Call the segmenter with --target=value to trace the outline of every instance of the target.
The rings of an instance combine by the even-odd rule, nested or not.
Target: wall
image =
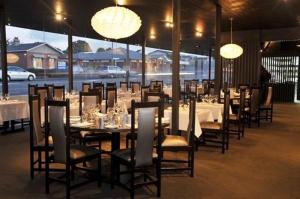
[[[228,80],[231,86],[235,87],[239,84],[251,84],[249,85],[259,84],[259,78],[261,61],[260,44],[260,31],[256,30],[249,31],[239,31],[233,33],[233,43],[239,44],[244,50],[243,54],[238,58],[233,60],[232,65],[233,63],[233,69],[231,73],[226,81]],[[221,38],[221,45],[223,45],[230,42],[230,32],[223,32]],[[222,68],[226,68],[231,61],[222,58],[221,64]],[[224,76],[222,79],[224,83]]]

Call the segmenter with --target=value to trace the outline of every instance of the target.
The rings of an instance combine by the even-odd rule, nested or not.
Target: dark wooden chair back
[[[65,100],[65,86],[63,85],[61,86],[54,86],[53,89],[53,98],[56,100]]]

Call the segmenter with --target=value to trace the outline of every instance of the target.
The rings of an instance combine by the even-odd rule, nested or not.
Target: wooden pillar
[[[215,93],[219,95],[221,87],[222,75],[221,58],[220,54],[221,40],[221,28],[222,10],[221,5],[218,3],[216,3],[216,31],[215,50]]]
[[[8,89],[7,70],[7,51],[6,34],[6,30],[5,26],[6,22],[5,17],[5,8],[3,4],[1,5],[0,6],[0,33],[1,51],[1,66],[2,72],[2,94],[3,96],[8,93]]]
[[[145,86],[145,81],[146,65],[146,57],[145,53],[146,43],[146,38],[147,37],[143,36],[142,51],[142,86]]]
[[[172,40],[172,134],[178,134],[179,120],[179,111],[180,89],[180,73],[179,75],[180,69],[180,16],[180,10],[181,12],[180,5],[180,0],[173,0],[173,19]]]
[[[128,43],[126,45],[126,68],[123,69],[129,70],[131,66],[130,63],[130,47]]]
[[[209,72],[208,79],[210,83],[211,80],[211,63],[212,53],[212,49],[210,49],[209,52]]]
[[[73,21],[69,20],[68,27],[68,77],[69,87],[69,91],[70,93],[73,89],[73,44],[72,37],[73,33],[72,28],[72,22]]]

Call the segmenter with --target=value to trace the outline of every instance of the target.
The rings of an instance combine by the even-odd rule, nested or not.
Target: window
[[[56,63],[55,65],[56,62],[54,58],[49,58],[49,69],[55,69],[56,67]]]
[[[33,68],[40,69],[44,68],[43,67],[43,59],[41,58],[34,57],[33,60]]]

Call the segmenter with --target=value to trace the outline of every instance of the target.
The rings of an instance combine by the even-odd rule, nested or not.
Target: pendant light
[[[108,7],[103,9],[99,11],[92,17],[91,21],[91,25],[95,31],[101,35],[102,36],[111,39],[117,39],[126,38],[131,36],[137,32],[140,28],[142,23],[140,18],[136,13],[131,10],[121,6],[118,6],[116,3],[116,6]]]
[[[228,59],[234,59],[242,55],[243,53],[243,49],[242,47],[238,45],[233,43],[233,38],[232,34],[233,34],[232,28],[232,24],[233,18],[230,18],[231,24],[231,32],[230,30],[231,42],[228,44],[223,45],[220,50],[220,54],[223,58]]]

